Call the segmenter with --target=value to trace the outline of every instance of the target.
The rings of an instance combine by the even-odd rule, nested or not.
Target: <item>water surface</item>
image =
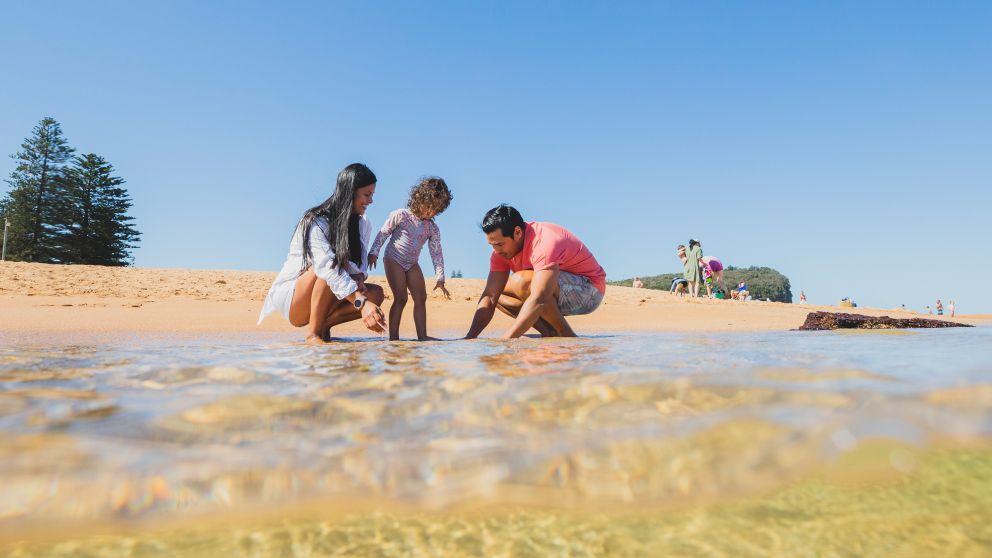
[[[991,524],[992,328],[900,332],[613,335],[580,339],[411,343],[361,341],[312,348],[271,336],[182,339],[139,336],[64,345],[17,340],[0,343],[0,534],[13,555],[287,555],[304,548],[311,555],[455,555],[640,555],[650,548],[674,554],[886,554],[878,549],[917,551],[954,544],[963,554],[992,552]]]

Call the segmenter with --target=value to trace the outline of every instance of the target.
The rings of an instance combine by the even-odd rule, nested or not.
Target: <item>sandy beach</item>
[[[0,266],[0,332],[10,334],[150,332],[169,333],[202,333],[299,332],[278,315],[270,316],[256,327],[257,316],[275,272],[99,267],[4,262]],[[609,286],[603,305],[591,315],[569,318],[579,335],[618,332],[780,331],[797,328],[811,310],[850,311],[836,306],[801,305],[754,301],[743,302],[703,299],[682,299],[660,291]],[[454,338],[465,333],[484,283],[482,279],[448,279],[451,301],[435,293],[428,302],[428,326],[430,334]],[[333,336],[373,336],[356,321],[334,328]],[[858,307],[857,313],[898,317],[920,316],[916,312]],[[511,321],[498,313],[485,335],[497,336]],[[405,337],[413,337],[412,305],[408,305],[400,333]],[[971,324],[989,323],[991,315],[961,315],[954,320]],[[388,306],[391,295],[384,277],[374,275],[369,281],[385,287]]]

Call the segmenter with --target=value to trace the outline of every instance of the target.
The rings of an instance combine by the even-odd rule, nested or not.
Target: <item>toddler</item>
[[[427,242],[435,272],[436,280],[434,290],[440,289],[447,299],[451,295],[445,287],[445,275],[440,232],[433,218],[445,210],[452,200],[452,196],[444,180],[437,177],[424,177],[411,190],[407,207],[392,212],[376,237],[368,254],[368,263],[375,267],[382,244],[387,241],[383,263],[389,285],[395,298],[389,312],[389,330],[390,340],[397,340],[399,336],[399,325],[406,302],[408,289],[414,303],[414,321],[418,340],[428,340],[426,329],[426,300],[427,296],[425,279],[418,262],[423,245]]]

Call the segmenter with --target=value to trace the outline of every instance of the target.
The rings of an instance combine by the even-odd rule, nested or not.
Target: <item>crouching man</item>
[[[482,229],[493,251],[490,258],[490,272],[466,338],[477,338],[491,321],[496,309],[514,318],[513,326],[503,334],[503,338],[518,338],[533,327],[543,336],[576,336],[565,317],[591,313],[599,307],[605,293],[605,272],[587,247],[568,230],[556,224],[541,222],[525,222],[519,212],[511,206],[501,205],[488,211],[482,223]]]

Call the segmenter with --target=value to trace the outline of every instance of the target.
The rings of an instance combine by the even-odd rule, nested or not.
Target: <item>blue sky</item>
[[[54,116],[75,148],[105,156],[127,182],[143,242],[135,254],[137,266],[278,270],[300,213],[330,195],[337,170],[354,161],[366,162],[380,178],[370,216],[377,224],[406,201],[407,189],[424,173],[445,177],[456,199],[439,219],[449,268],[480,278],[487,272],[488,248],[477,226],[483,213],[498,202],[513,203],[529,219],[559,222],[589,244],[612,280],[678,270],[674,246],[698,236],[705,252],[735,266],[766,265],[780,270],[815,303],[832,303],[847,295],[867,306],[922,308],[937,298],[955,299],[962,312],[992,312],[983,284],[992,270],[987,242],[992,172],[992,3],[984,2],[706,2],[587,3],[561,2],[342,3],[162,2],[3,2],[0,48],[6,54],[0,91],[0,153],[13,154],[41,117]],[[14,161],[2,158],[0,174],[9,175]]]

